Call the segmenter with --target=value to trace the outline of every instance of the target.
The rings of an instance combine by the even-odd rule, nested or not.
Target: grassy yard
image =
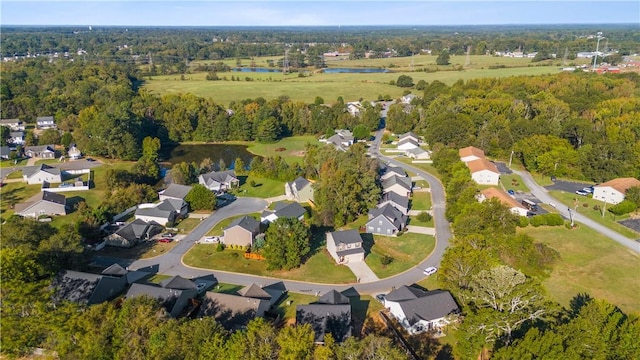
[[[284,195],[284,186],[285,182],[277,180],[252,176],[242,177],[241,175],[241,187],[233,189],[229,192],[240,197],[253,197],[266,198]],[[255,186],[251,186],[253,180]]]
[[[579,213],[609,228],[618,232],[627,237],[635,239],[640,237],[640,234],[616,222],[617,221],[625,219],[630,215],[616,216],[605,210],[605,214],[603,218],[602,214],[602,210],[593,210],[596,205],[601,209],[603,205],[603,203],[588,197],[562,191],[549,191],[550,195],[560,200],[565,205],[574,209]],[[585,204],[589,205],[586,207],[583,205]],[[611,206],[609,203],[607,207]]]
[[[288,324],[295,324],[296,314],[296,309],[297,305],[306,305],[319,300],[315,295],[310,295],[295,293],[288,292],[283,297],[277,305],[275,311],[282,316],[284,322]]]
[[[404,163],[405,163],[414,167],[420,170],[422,170],[430,174],[439,178],[439,174],[435,167],[434,168],[432,164],[424,163],[412,163],[412,159],[411,159],[404,157],[399,157],[394,159]]]
[[[237,216],[236,216],[221,220],[221,221],[212,228],[210,230],[207,234],[207,236],[222,236],[225,228],[233,221],[246,215],[239,215]],[[258,213],[254,213],[252,214],[248,214],[248,216],[252,217],[259,221],[260,219],[260,214]]]
[[[420,226],[427,227],[434,227],[434,222],[433,218],[430,220],[425,222],[423,221],[419,221],[417,218],[417,216],[410,216],[408,221],[408,225]]]
[[[303,158],[305,149],[307,144],[318,144],[319,142],[315,136],[293,136],[291,137],[284,138],[274,143],[267,144],[254,142],[238,142],[238,144],[246,145],[248,146],[247,150],[255,155],[264,156],[280,156],[286,160],[289,164],[296,162],[301,163]],[[229,142],[230,145],[236,142]]]
[[[267,276],[295,280],[307,280],[312,279],[317,282],[324,283],[348,283],[355,282],[355,277],[351,271],[345,266],[340,266],[336,265],[332,258],[322,249],[308,259],[301,267],[290,271],[270,271],[266,269],[266,262],[257,260],[250,260],[243,258],[243,252],[226,249],[220,252],[216,252],[216,247],[208,244],[200,244],[194,246],[183,258],[184,263],[190,266],[215,270],[219,270],[244,273],[262,276]]]
[[[15,163],[13,162],[16,160],[10,160],[4,159],[0,160],[0,168],[10,168],[16,166],[24,166],[27,164],[28,160],[28,158],[24,158]]]
[[[411,200],[411,210],[428,210],[432,207],[431,198],[431,193],[426,191],[414,191]]]
[[[197,226],[201,223],[201,220],[196,218],[187,218],[182,220],[181,220],[179,224],[177,224],[176,228],[179,229],[179,232],[185,234],[190,232]]]
[[[556,250],[560,255],[549,278],[542,282],[552,298],[564,306],[568,306],[570,299],[579,293],[586,293],[595,298],[604,299],[620,308],[627,313],[635,312],[640,314],[640,278],[637,273],[640,268],[640,257],[613,241],[584,226],[580,226],[572,231],[562,227],[529,227],[518,230],[528,234]]]
[[[167,243],[162,243],[155,241],[146,241],[148,242],[143,242],[136,245],[131,248],[122,248],[107,246],[98,252],[98,255],[128,259],[143,259],[150,258],[162,255],[172,249],[178,242],[174,241]]]
[[[500,180],[506,191],[507,190],[521,191],[527,193],[531,191],[524,183],[519,175],[515,174],[506,175],[502,174],[504,175],[500,175]]]
[[[435,237],[426,235],[411,233],[406,233],[399,237],[389,237],[374,235],[372,241],[371,234],[362,234],[365,241],[365,247],[371,249],[365,260],[368,265],[378,277],[383,278],[405,271],[416,265],[430,254],[435,247]],[[390,255],[394,260],[386,267],[382,265],[381,260],[384,255]]]
[[[13,205],[23,202],[40,192],[41,188],[41,185],[30,185],[20,182],[14,182],[6,184],[0,188],[0,216],[3,221],[7,219],[14,214]]]

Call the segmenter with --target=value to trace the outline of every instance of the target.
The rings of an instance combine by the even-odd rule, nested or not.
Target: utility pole
[[[513,155],[514,155],[514,151],[512,149],[510,156],[509,163],[509,167],[511,167]]]
[[[599,41],[603,38],[605,38],[602,36],[602,32],[598,32],[597,35],[597,44],[596,51],[594,57],[593,66],[592,71],[595,72],[596,63],[599,51]]]

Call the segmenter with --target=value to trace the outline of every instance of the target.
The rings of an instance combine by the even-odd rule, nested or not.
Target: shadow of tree
[[[365,257],[369,255],[373,246],[375,242],[373,234],[369,233],[361,233],[361,236],[363,240],[363,247],[365,251]]]

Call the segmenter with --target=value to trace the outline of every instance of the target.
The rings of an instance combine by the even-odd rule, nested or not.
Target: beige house
[[[593,199],[603,201],[612,204],[617,204],[623,201],[626,195],[627,190],[633,187],[640,187],[640,180],[633,178],[617,178],[595,186],[594,185]]]
[[[466,163],[476,160],[483,159],[485,158],[485,154],[484,151],[478,148],[471,146],[460,149],[459,152],[460,160]]]
[[[470,171],[472,179],[477,183],[483,185],[498,185],[499,183],[500,173],[495,164],[483,158],[482,159],[474,160],[467,162],[467,166]]]
[[[311,182],[301,177],[297,177],[294,181],[285,183],[285,194],[288,200],[299,202],[313,202],[314,198],[314,190]]]
[[[15,213],[20,216],[37,218],[41,215],[66,215],[66,198],[64,195],[46,191],[42,191],[35,195],[23,203],[15,204]]]
[[[494,198],[498,199],[501,203],[508,207],[513,214],[520,216],[527,216],[529,210],[520,203],[502,190],[495,188],[488,188],[480,191],[480,193],[478,196],[478,201],[482,202],[486,200]]]
[[[255,237],[260,231],[260,222],[249,216],[244,216],[231,222],[224,230],[224,245],[230,245],[251,246]]]
[[[360,233],[356,230],[347,230],[345,231],[339,231],[327,233],[327,249],[331,255],[338,264],[345,264],[351,262],[360,262],[364,261],[365,250],[362,245],[363,241]]]

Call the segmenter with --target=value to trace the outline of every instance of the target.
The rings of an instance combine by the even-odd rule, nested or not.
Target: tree
[[[186,196],[185,200],[189,205],[192,210],[213,210],[216,204],[216,197],[214,193],[210,190],[204,186],[200,184],[195,184]]]
[[[158,158],[158,153],[161,147],[160,139],[153,137],[144,137],[142,144],[142,157],[149,160],[149,161],[156,162]]]
[[[276,342],[277,333],[269,323],[262,317],[258,317],[248,323],[246,330],[234,332],[227,342],[227,358],[234,359],[269,360],[277,358],[277,340]]]
[[[368,139],[370,133],[368,128],[364,125],[362,124],[358,124],[353,130],[353,135],[356,140],[367,139]]]
[[[289,270],[301,265],[306,256],[310,251],[309,241],[310,237],[309,227],[299,220],[294,218],[279,218],[270,224],[265,234],[265,244],[263,252],[270,270],[279,269]]]
[[[421,79],[421,80],[418,81],[415,87],[416,89],[421,91],[425,90],[428,84],[426,81]]]
[[[63,148],[68,149],[73,142],[73,137],[71,133],[69,132],[64,132],[62,136],[61,135],[60,143],[65,147]]]
[[[640,186],[635,186],[628,189],[627,190],[625,196],[625,200],[635,203],[636,207],[640,207]]]
[[[312,359],[312,355],[314,354],[314,340],[315,334],[310,324],[302,324],[304,325],[291,326],[287,326],[281,329],[276,339],[277,342],[280,348],[278,359],[285,360]]]
[[[403,87],[407,88],[409,87],[413,87],[414,85],[412,77],[411,77],[407,75],[400,75],[397,80],[396,79],[395,85],[399,87]]]
[[[181,162],[181,163],[174,165],[170,172],[172,179],[174,183],[185,185],[189,185],[197,182],[198,174],[197,166],[193,163]]]
[[[38,137],[38,143],[41,144],[60,144],[61,137],[59,131],[55,129],[45,129]]]
[[[450,57],[448,50],[443,50],[439,55],[436,60],[436,64],[439,65],[449,65]]]
[[[242,158],[239,157],[235,159],[234,164],[234,170],[237,176],[245,175],[246,173],[246,166]]]
[[[10,128],[5,126],[0,126],[0,144],[1,146],[5,146],[8,145],[9,141],[11,138],[10,132]]]

